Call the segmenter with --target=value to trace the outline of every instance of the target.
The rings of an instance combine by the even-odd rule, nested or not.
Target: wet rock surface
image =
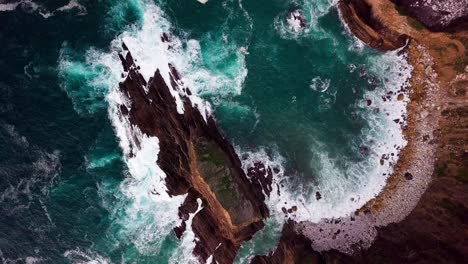
[[[255,162],[253,166],[249,168],[248,167],[247,174],[248,176],[253,185],[257,187],[256,189],[260,189],[264,191],[262,192],[268,196],[269,196],[272,190],[273,174],[272,168],[268,167],[266,168],[264,164],[260,162]]]
[[[175,68],[169,65],[171,83],[167,84],[158,69],[147,82],[139,72],[130,52],[124,44],[124,54],[119,54],[122,64],[125,78],[119,85],[120,92],[125,96],[128,103],[120,106],[120,116],[127,119],[144,134],[158,138],[160,150],[157,163],[166,175],[165,181],[169,195],[188,195],[179,209],[179,216],[182,221],[181,225],[174,228],[175,235],[180,238],[187,228],[186,223],[190,215],[198,210],[197,200],[201,200],[201,210],[193,217],[192,228],[196,238],[194,253],[202,264],[211,256],[218,263],[232,263],[242,242],[251,238],[253,234],[264,226],[263,221],[269,215],[268,210],[263,201],[262,189],[256,185],[252,185],[241,167],[241,163],[232,146],[221,132],[212,116],[200,112],[199,108],[193,105],[189,97],[190,93],[187,87],[181,85],[180,75]],[[180,95],[184,111],[181,115],[177,110],[177,102],[174,96],[174,92]],[[169,42],[170,38],[167,34],[160,37]]]

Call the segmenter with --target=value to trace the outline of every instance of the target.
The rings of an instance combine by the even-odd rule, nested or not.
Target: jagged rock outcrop
[[[196,237],[195,254],[203,264],[211,255],[216,263],[232,263],[241,242],[250,239],[254,233],[264,226],[263,221],[269,214],[261,189],[257,190],[250,182],[241,167],[241,163],[232,146],[221,133],[213,117],[200,112],[199,108],[193,105],[189,97],[191,93],[188,88],[184,87],[179,74],[173,66],[169,64],[171,84],[166,83],[159,70],[146,82],[127,47],[123,45],[126,54],[119,54],[126,76],[125,80],[119,84],[120,92],[130,101],[130,106],[120,105],[120,114],[128,119],[130,123],[146,135],[159,138],[160,151],[157,163],[167,176],[165,180],[169,195],[187,194],[185,201],[179,209],[179,216],[183,221],[181,225],[173,229],[179,238],[186,229],[186,221],[198,208],[197,200],[201,200],[203,209],[194,216],[192,223],[192,229]],[[178,113],[174,92],[179,93],[184,109],[183,114]],[[162,40],[168,42],[170,37],[163,33]]]
[[[394,50],[402,47],[406,45],[408,40],[408,36],[391,30],[385,27],[379,20],[374,18],[370,5],[364,0],[340,0],[337,5],[341,15],[347,26],[355,36],[370,46],[377,49],[386,51],[387,50]]]
[[[450,32],[462,30],[466,30],[468,27],[468,0],[391,0],[402,8],[404,12],[408,12],[412,16],[422,23],[427,28],[434,31],[446,31]]]

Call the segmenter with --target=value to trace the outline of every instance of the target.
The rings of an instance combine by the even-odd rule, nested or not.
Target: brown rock
[[[120,106],[120,115],[145,134],[159,138],[160,151],[157,163],[166,174],[166,186],[170,195],[178,195],[187,194],[186,200],[179,209],[179,217],[183,220],[182,224],[173,230],[179,238],[186,229],[186,223],[189,213],[195,212],[198,207],[197,199],[201,199],[203,208],[193,218],[192,229],[197,239],[194,253],[202,263],[212,254],[215,262],[231,264],[242,242],[251,238],[264,225],[262,220],[269,216],[268,210],[263,201],[262,189],[251,184],[241,167],[241,163],[234,149],[218,128],[213,117],[208,116],[206,122],[198,109],[194,107],[179,85],[181,76],[174,67],[169,64],[171,83],[166,84],[158,69],[152,78],[147,82],[136,69],[134,61],[129,51],[126,56],[120,55],[123,68],[128,71],[128,76],[119,86],[122,95],[131,102],[131,107]],[[177,113],[177,106],[170,89],[177,91],[181,96],[184,108],[184,114]],[[170,41],[169,36],[161,36],[164,40]]]
[[[394,50],[405,46],[408,39],[408,36],[390,30],[384,27],[382,23],[373,17],[371,7],[364,0],[340,0],[338,3],[338,8],[340,11],[344,20],[354,35],[372,47],[381,50]]]

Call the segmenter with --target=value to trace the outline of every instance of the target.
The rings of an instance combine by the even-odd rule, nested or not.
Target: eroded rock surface
[[[386,51],[389,50],[394,50],[402,47],[406,45],[408,40],[408,36],[391,30],[385,27],[379,20],[375,18],[372,12],[371,7],[365,0],[340,0],[337,5],[342,17],[350,31],[358,38],[370,46],[377,49]]]
[[[187,219],[200,208],[197,201],[201,200],[201,210],[193,217],[192,228],[196,238],[194,253],[203,264],[210,257],[219,263],[232,263],[241,242],[250,239],[254,233],[263,227],[263,219],[269,215],[261,190],[257,190],[249,181],[241,167],[240,161],[232,146],[221,133],[214,118],[207,113],[203,113],[190,101],[191,92],[182,83],[180,75],[173,66],[169,64],[171,84],[166,83],[159,70],[146,82],[127,47],[123,45],[126,54],[119,54],[126,77],[119,87],[120,91],[129,103],[120,105],[120,115],[128,119],[132,125],[148,136],[158,138],[160,151],[157,163],[166,175],[165,182],[170,196],[187,194],[185,201],[179,209],[179,217],[183,220],[181,225],[173,229],[180,238],[187,228]],[[178,113],[178,103],[183,103],[183,113]],[[174,93],[180,95],[181,102],[176,101]],[[169,41],[168,35],[162,35],[164,41]]]

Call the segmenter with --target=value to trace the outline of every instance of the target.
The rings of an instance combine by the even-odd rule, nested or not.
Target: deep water
[[[147,198],[147,191],[129,170],[122,154],[109,106],[109,93],[117,86],[120,67],[115,48],[121,39],[128,39],[133,52],[142,58],[140,62],[151,75],[157,62],[163,55],[175,64],[198,95],[209,102],[223,131],[235,146],[246,165],[254,157],[266,160],[283,168],[275,179],[285,195],[272,199],[270,207],[273,217],[266,229],[244,247],[238,259],[243,264],[252,253],[263,253],[274,248],[281,224],[281,204],[285,201],[302,204],[296,219],[317,221],[323,218],[343,216],[353,212],[380,191],[397,155],[380,165],[382,154],[398,153],[395,148],[405,144],[400,128],[393,120],[402,116],[406,102],[384,102],[380,96],[399,89],[410,73],[404,57],[395,53],[380,54],[365,47],[347,33],[332,0],[210,0],[205,6],[194,0],[139,1],[135,0],[82,0],[4,2],[0,8],[0,263],[177,263],[190,261],[183,249],[188,245],[177,240],[171,231],[171,220],[156,202]],[[287,14],[298,8],[302,10],[308,25],[302,32],[295,32],[288,27]],[[173,53],[161,53],[156,47],[160,32],[169,32],[180,45]],[[318,191],[323,199],[315,200]]]

